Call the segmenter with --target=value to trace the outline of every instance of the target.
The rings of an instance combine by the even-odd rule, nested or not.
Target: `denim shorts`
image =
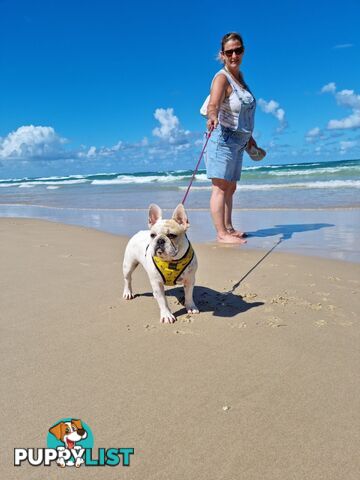
[[[238,131],[234,131],[219,124],[217,128],[212,133],[208,143],[205,156],[205,161],[208,179],[217,178],[229,181],[236,181],[240,180],[242,167],[243,153],[247,143],[251,136],[251,133],[245,133]]]

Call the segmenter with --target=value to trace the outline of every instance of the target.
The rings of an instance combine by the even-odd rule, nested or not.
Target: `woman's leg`
[[[240,238],[245,236],[244,232],[241,232],[234,229],[232,222],[232,216],[233,196],[237,187],[237,181],[228,182],[228,187],[225,193],[225,206],[224,221],[225,227],[228,233],[230,233],[234,236],[240,237]]]
[[[241,244],[247,242],[236,236],[231,234],[227,231],[225,223],[225,212],[229,210],[228,206],[226,207],[227,192],[234,189],[232,183],[222,179],[214,178],[212,180],[212,192],[210,202],[210,208],[213,221],[217,234],[218,241],[225,243],[232,243]],[[230,210],[230,217],[231,215],[231,208]]]

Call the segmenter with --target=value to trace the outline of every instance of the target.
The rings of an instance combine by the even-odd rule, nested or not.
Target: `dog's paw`
[[[130,300],[134,298],[134,296],[131,290],[127,289],[124,289],[123,294],[123,299],[128,300]]]
[[[160,321],[160,323],[174,323],[176,320],[175,316],[171,314],[170,310],[169,312],[165,312],[164,314],[161,314]]]
[[[192,305],[186,305],[186,309],[188,314],[196,314],[200,313],[199,310],[195,304],[190,304]]]

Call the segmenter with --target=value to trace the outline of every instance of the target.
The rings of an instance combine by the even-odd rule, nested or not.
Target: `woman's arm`
[[[214,79],[210,94],[210,98],[209,103],[207,109],[207,119],[208,117],[207,126],[208,130],[212,130],[212,129],[217,127],[218,123],[218,114],[221,103],[225,100],[226,89],[229,84],[227,79],[225,75],[219,74]]]

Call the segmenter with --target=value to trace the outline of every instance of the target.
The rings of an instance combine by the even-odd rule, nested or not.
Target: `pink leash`
[[[206,134],[206,140],[202,150],[198,161],[194,171],[188,187],[186,192],[181,203],[184,205],[185,202],[190,189],[192,185],[194,179],[199,167],[201,160],[203,156],[209,139],[213,130],[213,128],[211,128],[211,130],[207,133]]]

